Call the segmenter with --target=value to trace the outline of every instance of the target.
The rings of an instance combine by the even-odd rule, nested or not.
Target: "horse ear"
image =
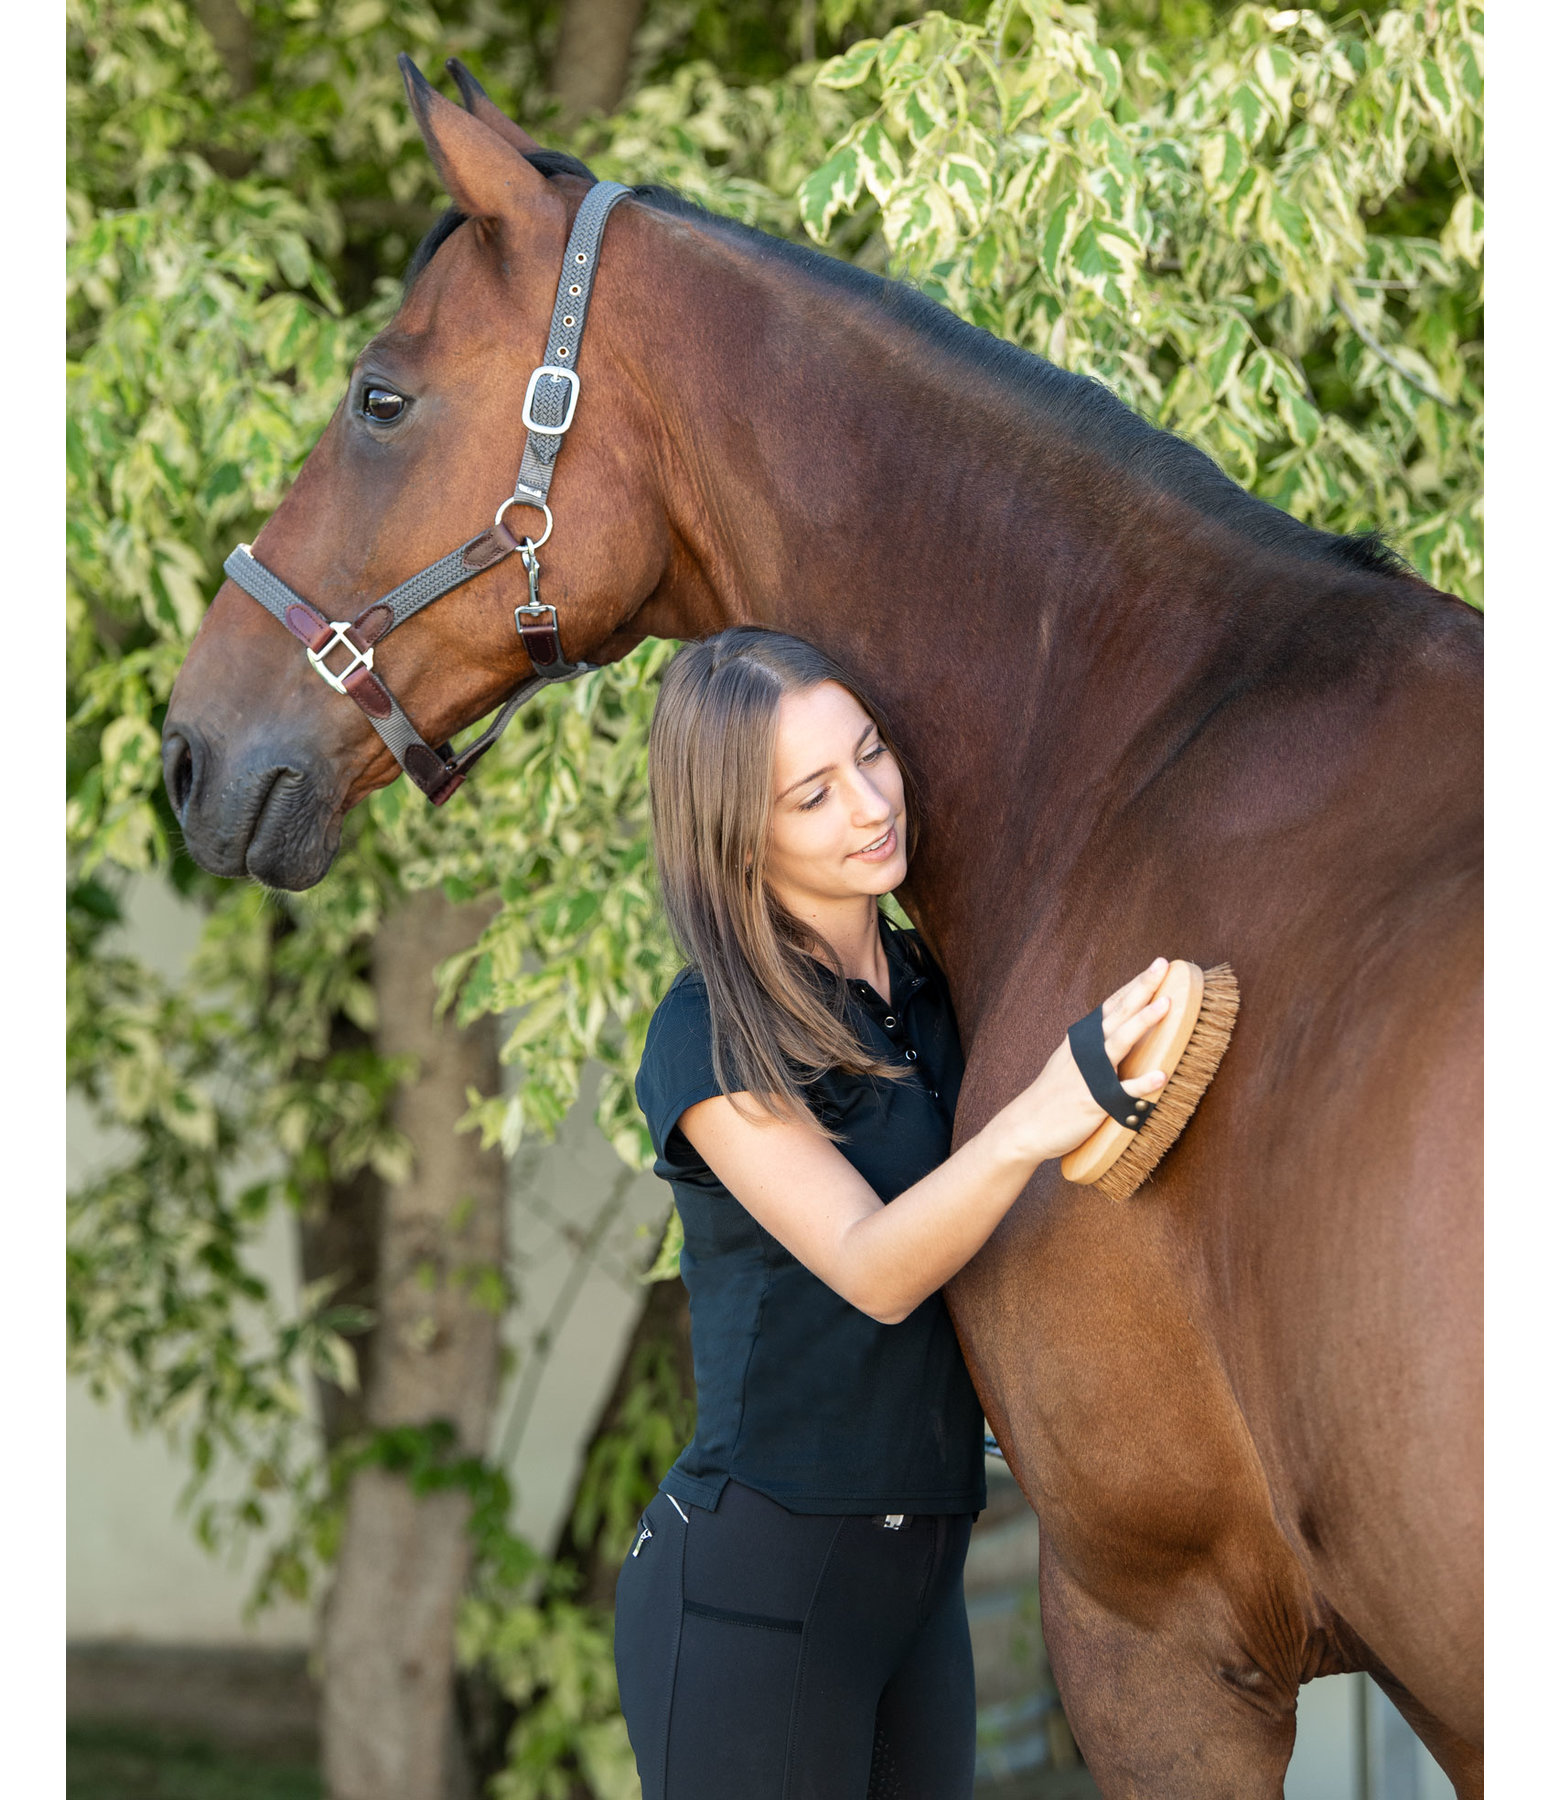
[[[479,83],[459,59],[453,58],[445,65],[457,84],[465,110],[496,132],[524,156],[538,151],[543,147],[496,106]]]
[[[437,172],[456,207],[471,218],[508,219],[537,207],[563,212],[563,203],[544,177],[497,131],[436,92],[406,53],[398,58],[410,105]]]

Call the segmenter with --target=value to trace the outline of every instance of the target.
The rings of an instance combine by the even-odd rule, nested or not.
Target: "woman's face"
[[[797,916],[809,916],[816,905],[894,890],[906,874],[906,817],[902,773],[864,710],[845,689],[830,681],[781,698],[774,761],[774,794],[767,854],[766,878],[777,897]]]

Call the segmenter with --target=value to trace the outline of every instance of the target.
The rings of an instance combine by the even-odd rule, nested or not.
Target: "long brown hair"
[[[868,1051],[844,1019],[844,980],[826,978],[820,964],[838,968],[834,949],[788,911],[771,891],[765,878],[778,713],[781,697],[832,681],[846,690],[868,714],[905,778],[908,848],[917,822],[910,776],[878,708],[831,657],[800,638],[759,627],[734,627],[681,650],[664,675],[650,733],[648,764],[656,859],[666,914],[681,951],[705,982],[711,1019],[713,1064],[723,1093],[752,1093],[769,1112],[785,1118],[809,1114],[802,1089],[830,1068],[897,1080],[902,1071]]]

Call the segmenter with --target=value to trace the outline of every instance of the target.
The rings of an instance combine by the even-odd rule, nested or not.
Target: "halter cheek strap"
[[[548,498],[554,465],[575,414],[581,386],[576,367],[604,226],[614,206],[632,191],[619,183],[599,182],[585,196],[569,235],[543,364],[529,377],[521,416],[527,432],[517,483],[488,529],[414,575],[347,621],[329,620],[240,544],[225,561],[224,572],[305,645],[310,663],[328,685],[356,703],[408,775],[434,804],[441,805],[461,785],[469,769],[501,735],[522,703],[543,686],[588,672],[594,665],[564,658],[555,608],[540,599],[538,551],[554,528]],[[433,749],[418,733],[374,667],[375,647],[387,634],[423,608],[514,553],[522,559],[528,578],[528,600],[514,609],[514,623],[534,669],[505,702],[486,731],[457,753],[449,743]],[[519,539],[504,521],[509,510],[526,507],[543,513],[543,533]]]

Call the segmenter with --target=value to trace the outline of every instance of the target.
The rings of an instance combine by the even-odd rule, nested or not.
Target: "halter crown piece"
[[[329,621],[240,544],[225,561],[224,572],[305,644],[310,664],[330,687],[356,702],[411,779],[436,806],[446,802],[511,721],[520,705],[541,687],[591,671],[596,665],[564,659],[555,607],[540,600],[538,551],[554,528],[548,497],[555,462],[575,414],[580,388],[576,366],[604,227],[611,210],[632,191],[619,183],[599,182],[586,194],[573,223],[562,266],[543,364],[528,379],[521,416],[528,433],[514,491],[501,505],[490,528],[411,577],[347,621]],[[514,609],[514,622],[534,668],[501,707],[490,727],[459,752],[446,743],[434,749],[421,738],[373,666],[375,646],[396,627],[435,600],[515,553],[520,556],[528,576],[528,600]],[[543,533],[518,539],[503,519],[513,507],[534,509],[543,515]]]

